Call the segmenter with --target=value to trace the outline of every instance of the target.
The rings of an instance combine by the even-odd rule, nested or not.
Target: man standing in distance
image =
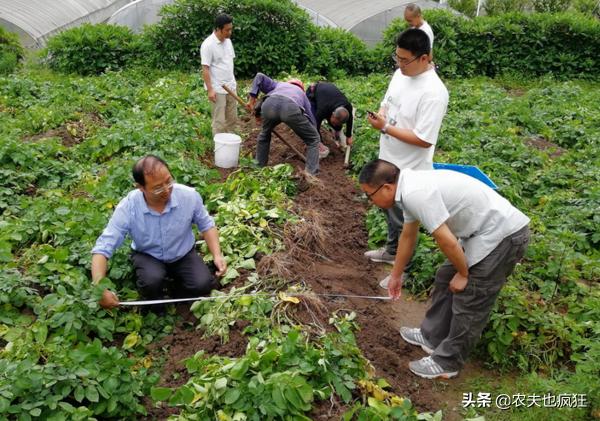
[[[372,127],[381,131],[380,141],[379,158],[392,163],[400,169],[433,170],[433,158],[435,146],[448,103],[448,92],[429,60],[431,43],[428,37],[422,30],[412,28],[405,31],[398,36],[394,58],[398,67],[393,76],[378,113],[369,115],[368,120]],[[402,208],[393,207],[386,210],[388,226],[388,237],[386,246],[380,249],[366,252],[365,256],[375,262],[393,263],[398,244],[398,240],[403,224]],[[389,276],[380,282],[380,286],[387,288]]]
[[[425,32],[429,38],[430,42],[430,47],[432,51],[433,49],[434,35],[431,26],[423,19],[421,10],[419,6],[413,3],[411,3],[406,6],[404,13],[404,17],[405,21],[409,24],[411,28],[419,29]]]
[[[223,84],[227,85],[232,91],[236,92],[236,81],[234,75],[234,63],[235,53],[230,39],[233,28],[233,18],[226,14],[219,14],[215,20],[215,28],[212,34],[204,40],[201,46],[201,54],[202,74],[208,94],[208,98],[211,103],[212,113],[212,134],[231,132],[237,123],[237,101],[222,88]]]

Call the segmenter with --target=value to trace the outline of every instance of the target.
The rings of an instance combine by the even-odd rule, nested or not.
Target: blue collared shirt
[[[127,234],[132,238],[132,249],[150,255],[163,262],[170,263],[178,260],[190,251],[194,245],[195,240],[191,224],[196,224],[200,232],[204,232],[215,226],[214,220],[208,213],[199,194],[195,189],[179,184],[174,184],[172,193],[162,214],[149,208],[140,189],[132,190],[117,206],[108,224],[96,242],[91,254],[100,254],[109,259],[117,248],[121,245]]]

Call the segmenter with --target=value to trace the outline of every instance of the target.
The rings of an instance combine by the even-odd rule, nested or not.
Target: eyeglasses
[[[394,62],[397,66],[406,66],[421,57],[423,54],[418,55],[411,59],[410,60],[403,58],[398,57],[396,53],[393,53],[391,57]]]
[[[175,181],[176,180],[172,179],[171,180],[168,184],[161,187],[156,188],[151,191],[151,193],[158,196],[172,188],[175,183]]]
[[[384,183],[385,184],[381,184],[376,190],[371,193],[366,193],[367,199],[372,201],[372,197],[386,184]]]

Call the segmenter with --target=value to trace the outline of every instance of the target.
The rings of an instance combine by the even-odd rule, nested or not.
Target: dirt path
[[[367,205],[355,183],[343,168],[343,152],[337,149],[328,134],[324,134],[325,142],[330,148],[331,154],[321,162],[319,178],[321,183],[298,195],[295,200],[298,213],[317,211],[322,217],[323,225],[327,233],[325,258],[317,258],[307,262],[304,258],[294,262],[291,269],[296,278],[309,284],[315,292],[360,295],[387,295],[378,285],[378,281],[386,275],[391,267],[367,261],[363,256],[367,246],[367,234],[364,221]],[[357,339],[364,354],[376,369],[376,375],[383,377],[392,385],[392,390],[399,395],[408,397],[420,411],[444,410],[444,419],[451,420],[460,419],[460,406],[463,392],[468,392],[465,382],[469,377],[486,372],[477,363],[469,363],[458,378],[446,381],[429,381],[413,375],[408,369],[408,362],[426,355],[420,348],[404,343],[398,332],[399,326],[419,326],[427,308],[427,303],[416,301],[406,296],[398,302],[377,301],[362,299],[332,299],[324,301],[330,312],[343,309],[356,311],[361,329],[357,334]],[[297,159],[282,142],[272,139],[269,163],[289,162],[299,170],[303,169],[303,163]],[[280,124],[278,131],[287,139],[302,150],[303,143],[286,127]],[[244,144],[246,150],[254,150],[256,135],[255,129]]]

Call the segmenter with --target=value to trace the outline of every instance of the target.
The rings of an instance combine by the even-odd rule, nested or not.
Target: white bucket
[[[241,139],[238,135],[230,133],[219,133],[214,136],[215,147],[214,149],[215,155],[214,159],[215,161],[215,165],[222,168],[229,168],[236,167],[238,164]]]

